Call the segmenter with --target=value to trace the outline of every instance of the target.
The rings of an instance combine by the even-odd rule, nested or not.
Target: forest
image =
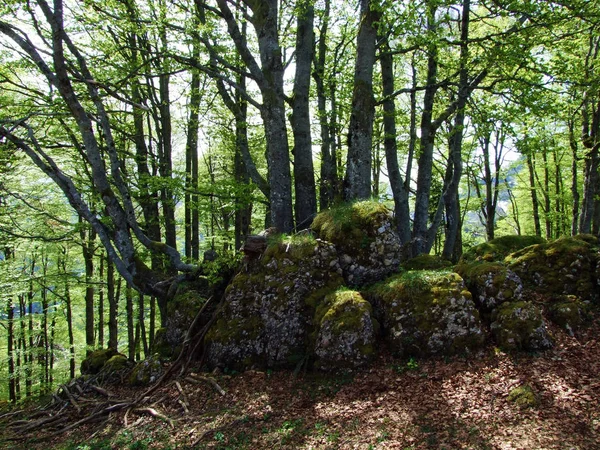
[[[336,205],[371,199],[389,208],[406,259],[429,253],[455,263],[469,247],[506,235],[535,235],[549,240],[581,234],[600,235],[600,72],[600,4],[595,0],[548,1],[476,0],[360,0],[352,3],[338,0],[3,0],[0,4],[0,368],[0,399],[13,402],[47,394],[79,374],[79,364],[92,349],[112,348],[139,362],[152,354],[155,334],[166,322],[173,289],[198,272],[211,278],[240,263],[245,239],[270,227],[291,236],[310,228],[317,213]]]

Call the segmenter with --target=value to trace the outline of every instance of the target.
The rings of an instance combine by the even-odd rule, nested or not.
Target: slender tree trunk
[[[423,109],[421,117],[421,126],[420,149],[418,161],[418,171],[413,230],[413,257],[424,253],[428,246],[427,237],[427,230],[429,211],[429,203],[431,187],[433,163],[433,154],[436,130],[433,126],[433,109],[435,97],[437,91],[438,53],[438,48],[434,37],[437,31],[437,25],[435,17],[437,7],[435,3],[430,1],[427,5],[427,32],[432,38],[427,49],[428,55],[426,85],[423,102]]]
[[[144,295],[141,293],[139,293],[138,300],[138,327],[140,331],[140,336],[143,346],[144,355],[146,358],[149,354],[149,347],[146,330],[145,319],[145,308]],[[136,342],[139,342],[138,338],[136,338]]]
[[[153,295],[150,299],[150,306],[149,329],[149,349],[153,349],[155,335],[156,313],[156,300]]]
[[[249,154],[247,116],[247,111],[248,107],[247,102],[240,93],[237,93],[236,100],[240,113],[235,115],[236,119],[235,125],[236,129],[236,150],[234,160],[234,169],[236,182],[242,185],[247,185],[251,182],[247,167],[244,161],[244,154]],[[252,205],[249,199],[238,195],[236,198],[235,223],[235,248],[239,250],[246,238],[250,233],[251,218],[252,212]],[[240,75],[238,82],[243,90],[246,88],[246,76]]]
[[[200,90],[201,77],[198,69],[192,68],[192,76],[190,88],[191,94],[190,93],[189,111],[187,127],[186,154],[186,191],[184,200],[185,218],[185,256],[195,261],[199,261],[199,199],[196,193],[198,186],[198,143],[199,121],[199,112],[202,96]],[[192,57],[197,60],[200,56],[200,48],[199,37],[197,33],[193,33],[194,40],[193,44]]]
[[[579,232],[580,195],[578,185],[578,145],[575,136],[575,127],[574,120],[570,119],[568,122],[570,147],[572,155],[571,180],[571,190],[573,201],[572,216],[571,231],[571,235],[576,236]]]
[[[348,137],[348,152],[344,185],[344,196],[346,200],[366,199],[371,196],[371,180],[373,125],[375,106],[373,91],[373,68],[376,61],[376,41],[377,33],[374,24],[378,19],[376,12],[372,9],[370,0],[360,0],[360,26],[357,38],[357,45],[351,113]]]
[[[88,354],[93,350],[95,342],[94,300],[94,286],[92,282],[94,274],[94,257],[95,233],[92,229],[88,229],[83,226],[84,220],[80,215],[79,219],[81,243],[82,247],[84,261],[86,285],[85,296],[85,311],[86,323],[85,327],[86,345],[86,351]]]
[[[314,20],[314,8],[312,0],[301,0],[297,5],[296,63],[293,93],[291,122],[294,139],[293,157],[294,163],[295,206],[296,222],[296,230],[308,229],[317,211],[316,192],[312,154],[312,147],[309,98],[310,93],[311,65],[315,51]]]
[[[14,310],[12,302],[12,298],[8,297],[6,305],[7,323],[7,347],[8,369],[8,381],[9,401],[14,404],[17,400],[16,395],[15,379],[16,379],[14,351],[15,353],[14,344],[15,340],[14,325]],[[9,260],[9,254],[5,249],[5,257]]]
[[[527,163],[529,174],[530,190],[532,202],[532,207],[534,223],[535,231],[536,236],[541,236],[541,225],[539,211],[539,205],[537,193],[537,189],[535,181],[535,170],[534,163],[531,151],[529,151],[526,156]]]
[[[118,351],[118,326],[117,322],[118,306],[118,293],[115,292],[115,272],[113,263],[108,261],[107,268],[107,293],[109,305],[109,313],[108,326],[109,332],[108,347]]]
[[[335,156],[332,150],[332,142],[326,105],[327,100],[324,81],[327,50],[327,38],[330,16],[330,0],[325,0],[321,27],[319,31],[319,35],[318,48],[315,56],[313,76],[315,80],[315,84],[317,99],[317,108],[320,127],[321,149],[321,161],[319,195],[319,202],[320,210],[324,210],[332,205],[335,197],[335,191],[338,184]]]
[[[411,239],[409,200],[408,184],[402,178],[399,167],[398,156],[395,103],[392,96],[394,89],[393,57],[386,39],[380,38],[381,43],[380,52],[380,59],[383,95],[384,99],[383,106],[384,143],[386,163],[390,185],[393,195],[395,210],[394,221],[402,244],[407,244]]]
[[[457,263],[462,252],[462,248],[457,248],[457,244],[461,242],[460,235],[462,231],[459,196],[458,191],[463,169],[462,158],[462,147],[464,130],[465,110],[469,94],[468,89],[468,48],[469,30],[470,0],[463,0],[461,28],[460,70],[459,81],[459,90],[456,108],[457,110],[451,132],[449,145],[450,151],[448,163],[452,170],[451,180],[444,193],[444,200],[446,211],[446,235],[442,257]]]
[[[59,263],[61,267],[64,278],[64,293],[67,327],[69,351],[69,362],[70,378],[75,379],[76,361],[74,341],[73,319],[72,314],[72,304],[70,292],[70,288],[68,274],[66,268],[66,262],[67,254],[66,250],[63,250],[63,257]]]
[[[135,361],[135,333],[134,320],[133,299],[133,295],[131,286],[126,286],[125,294],[126,296],[127,329],[128,345],[128,356],[131,361]]]
[[[544,218],[546,239],[553,239],[553,230],[551,214],[552,212],[550,194],[550,179],[547,154],[547,148],[545,144],[542,149],[542,156],[544,175],[544,188],[542,192],[544,199],[543,209],[544,213]]]
[[[104,272],[105,256],[101,253],[99,260],[99,275],[98,277],[100,281],[98,291],[98,319],[97,323],[98,339],[98,348],[104,348],[104,295],[105,291],[104,284]]]

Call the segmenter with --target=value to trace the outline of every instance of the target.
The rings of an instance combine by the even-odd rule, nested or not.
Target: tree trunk
[[[399,167],[398,161],[398,157],[395,102],[392,96],[394,89],[393,57],[386,39],[381,36],[380,40],[382,43],[380,49],[380,59],[382,83],[382,93],[384,98],[383,105],[384,143],[386,163],[390,185],[393,195],[395,210],[394,221],[402,244],[407,244],[411,239],[409,200],[408,184],[402,178]]]
[[[450,152],[448,163],[452,171],[450,182],[444,193],[444,200],[446,211],[446,233],[442,257],[453,262],[458,262],[457,256],[462,255],[462,248],[457,248],[457,244],[461,241],[460,236],[462,229],[459,197],[458,192],[463,169],[462,158],[462,147],[464,130],[465,110],[469,94],[468,89],[468,52],[470,0],[463,0],[461,29],[460,69],[458,95],[456,106],[456,112],[449,142]]]
[[[344,196],[345,200],[368,199],[371,195],[371,180],[373,125],[375,106],[373,91],[373,68],[376,61],[376,40],[377,34],[374,24],[378,19],[378,15],[371,9],[371,0],[360,0],[360,26],[357,37],[357,47],[351,113],[348,136],[348,151],[345,177],[344,182]]]
[[[81,243],[82,247],[84,261],[86,286],[85,293],[85,316],[86,320],[85,324],[86,350],[88,354],[94,349],[95,341],[95,334],[94,307],[94,296],[95,290],[92,282],[94,274],[94,249],[95,233],[93,230],[83,226],[83,219],[80,215],[79,219]]]
[[[128,356],[130,361],[135,361],[135,331],[134,322],[133,299],[133,295],[132,290],[130,286],[126,286],[125,294],[126,296],[127,329],[128,345]]]
[[[427,230],[429,210],[429,201],[431,188],[435,134],[436,130],[433,126],[433,111],[435,96],[437,91],[438,49],[434,36],[437,31],[437,25],[435,17],[437,6],[432,2],[427,2],[427,32],[432,38],[427,48],[428,58],[427,67],[426,86],[424,94],[420,128],[421,134],[419,147],[418,169],[413,229],[413,256],[417,256],[425,252],[428,246],[427,239]]]
[[[315,50],[314,23],[314,8],[312,0],[303,0],[297,4],[296,62],[293,95],[291,122],[294,139],[294,147],[292,152],[294,159],[295,211],[296,217],[296,231],[308,228],[317,212],[316,191],[312,153],[312,147],[309,98],[310,92],[311,66]]]
[[[7,348],[8,370],[8,381],[9,401],[14,404],[17,400],[16,395],[16,390],[15,383],[16,377],[14,353],[15,352],[14,345],[15,340],[14,325],[14,309],[12,299],[12,297],[8,297],[6,304],[7,326]],[[6,247],[4,253],[6,261],[11,258],[11,250]]]
[[[147,335],[146,331],[145,316],[145,308],[144,295],[141,293],[139,293],[138,302],[138,326],[140,330],[140,334],[141,342],[143,346],[144,355],[146,358],[149,354],[149,347]],[[136,337],[136,342],[139,342],[137,338]]]
[[[319,204],[320,210],[324,210],[332,205],[335,197],[336,188],[338,184],[335,156],[333,153],[328,116],[326,106],[327,99],[325,89],[325,70],[327,50],[327,36],[330,17],[330,0],[325,0],[322,18],[322,23],[319,34],[319,43],[317,51],[315,55],[313,76],[315,81],[315,86],[317,98],[317,108],[320,127],[321,149],[321,161],[319,195]]]
[[[199,69],[192,68],[192,76],[190,88],[189,113],[187,127],[186,154],[186,169],[184,206],[185,212],[185,254],[188,259],[194,261],[199,261],[199,199],[196,193],[198,186],[198,143],[199,121],[199,112],[201,100],[200,83],[201,81]],[[198,33],[193,33],[194,38],[192,54],[192,58],[199,59],[200,55],[200,47]]]
[[[117,321],[118,307],[118,293],[115,292],[115,275],[114,266],[110,261],[107,265],[107,293],[109,305],[109,313],[108,326],[109,332],[108,347],[118,351],[118,325]]]
[[[541,225],[539,211],[539,205],[535,180],[535,171],[533,158],[530,150],[527,154],[526,157],[529,174],[530,190],[532,202],[532,209],[534,222],[535,232],[535,236],[541,236]]]

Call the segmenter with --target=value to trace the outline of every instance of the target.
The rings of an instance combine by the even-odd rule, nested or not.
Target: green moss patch
[[[377,227],[381,220],[381,216],[388,217],[391,211],[383,204],[373,201],[361,201],[352,203],[343,204],[319,213],[314,220],[311,227],[322,239],[335,243],[346,242],[350,239],[358,238],[359,244],[363,237],[367,237],[367,231]]]
[[[318,305],[315,312],[314,323],[316,336],[315,351],[317,358],[316,365],[323,369],[333,369],[357,367],[369,361],[375,353],[375,340],[378,333],[379,325],[373,317],[371,304],[363,298],[359,292],[343,288],[326,296],[322,302]]]
[[[552,347],[553,342],[546,328],[540,309],[530,302],[522,301],[517,302],[509,302],[501,304],[492,314],[492,323],[490,328],[499,347],[505,350],[526,350],[533,351],[544,350]]]
[[[384,333],[394,352],[404,357],[443,354],[453,354],[471,351],[481,346],[485,338],[480,327],[479,314],[473,303],[470,292],[466,290],[463,280],[459,275],[453,272],[429,271],[408,271],[392,277],[371,287],[365,293],[375,306],[376,316],[381,320]]]
[[[401,265],[401,269],[406,271],[415,270],[443,270],[447,271],[451,268],[452,264],[450,261],[444,259],[437,255],[422,254],[405,262]]]
[[[530,385],[523,385],[512,389],[508,395],[508,400],[513,403],[521,409],[538,407],[539,403],[538,397],[533,390]]]
[[[505,261],[510,269],[514,271],[523,281],[526,287],[546,296],[550,296],[559,294],[576,295],[582,299],[587,300],[592,300],[596,296],[595,275],[597,260],[595,248],[584,239],[568,237],[542,244],[534,245],[516,252],[506,257]]]
[[[81,374],[97,374],[111,358],[117,355],[121,355],[117,351],[111,348],[106,349],[102,349],[96,350],[92,352],[82,361],[81,366]]]
[[[546,240],[537,236],[528,236],[510,235],[508,236],[503,236],[475,246],[463,253],[461,258],[461,262],[483,261],[500,261],[510,254],[521,249],[537,244],[545,243]]]

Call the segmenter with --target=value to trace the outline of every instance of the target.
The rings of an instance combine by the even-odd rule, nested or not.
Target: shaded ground
[[[174,381],[165,383],[143,406],[152,408],[163,418],[138,410],[122,410],[72,430],[53,435],[51,426],[31,430],[28,440],[3,440],[15,436],[14,431],[26,413],[0,417],[1,448],[28,449],[138,449],[155,448],[266,449],[274,448],[297,449],[600,449],[600,324],[597,320],[577,337],[570,337],[556,329],[551,329],[557,340],[555,348],[540,355],[509,355],[492,348],[466,359],[456,358],[446,361],[397,361],[384,354],[368,369],[347,373],[294,375],[288,372],[247,372],[243,374],[218,374],[213,377],[226,392],[223,397],[209,384],[179,380],[180,390]],[[508,397],[513,388],[528,385],[535,395],[533,406],[520,407]],[[140,390],[106,385],[115,398],[133,398]],[[82,413],[69,405],[71,423],[88,414],[85,402],[80,402]]]

